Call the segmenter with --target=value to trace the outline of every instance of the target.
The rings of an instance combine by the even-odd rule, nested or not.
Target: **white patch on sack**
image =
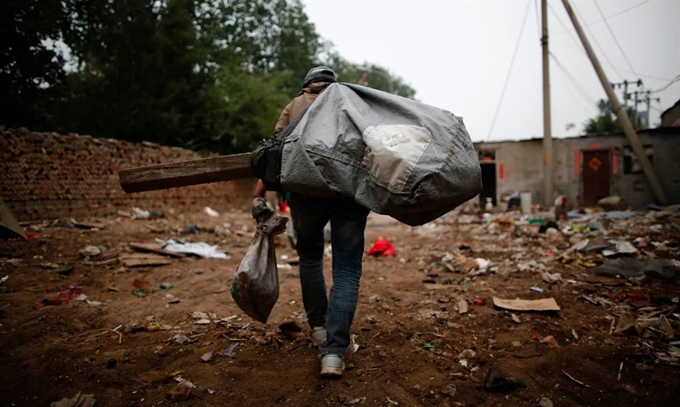
[[[402,192],[413,170],[432,140],[432,135],[428,130],[422,127],[407,125],[381,125],[377,126],[369,126],[364,132],[362,137],[367,147],[363,162],[370,170],[373,177],[381,184],[385,186],[391,191]]]

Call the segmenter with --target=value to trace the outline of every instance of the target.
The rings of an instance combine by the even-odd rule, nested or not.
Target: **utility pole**
[[[646,91],[646,98],[642,100],[644,101],[642,102],[646,102],[647,107],[647,111],[645,123],[645,128],[649,129],[650,127],[651,106],[651,102],[655,100],[658,104],[660,102],[660,98],[652,98],[651,95],[651,91]]]
[[[624,108],[620,104],[611,84],[608,80],[597,57],[594,52],[568,0],[562,0],[566,10],[573,24],[591,62],[610,101],[612,107],[622,125],[625,134],[639,163],[640,164],[654,194],[660,205],[667,205],[669,201],[660,183],[637,135],[630,121]]]
[[[551,206],[554,200],[553,183],[553,146],[551,132],[551,110],[550,91],[549,62],[547,0],[541,0],[542,28],[541,44],[542,46],[542,53],[543,101],[543,125],[544,129],[543,146],[544,188],[544,202],[547,207]]]

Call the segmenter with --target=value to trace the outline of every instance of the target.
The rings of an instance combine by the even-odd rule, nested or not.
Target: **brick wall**
[[[146,209],[200,210],[207,205],[221,212],[233,207],[246,207],[250,201],[254,184],[253,179],[217,183],[132,194],[128,195],[120,187],[117,173],[119,169],[202,158],[199,153],[179,148],[162,146],[150,143],[139,144],[109,139],[101,139],[73,134],[61,135],[54,133],[36,133],[23,129],[5,129],[0,126],[0,196],[19,220],[59,219],[57,218],[103,216],[115,213],[120,209],[130,210],[134,206]]]

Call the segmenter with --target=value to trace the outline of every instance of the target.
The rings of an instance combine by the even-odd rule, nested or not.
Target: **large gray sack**
[[[461,118],[449,112],[419,102],[358,85],[334,83],[330,85],[308,108],[293,131],[284,141],[281,170],[281,184],[284,190],[317,197],[346,196],[377,213],[389,215],[400,221],[413,226],[424,224],[437,218],[477,195],[481,190],[481,171],[473,145]]]

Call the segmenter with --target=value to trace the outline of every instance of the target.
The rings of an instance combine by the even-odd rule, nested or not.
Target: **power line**
[[[617,38],[606,19],[601,9],[597,0],[593,0],[608,29],[618,48],[631,70],[635,75],[639,77],[623,49],[620,44]]]
[[[596,104],[596,99],[590,96],[580,85],[578,81],[560,62],[551,51],[550,56],[572,84],[579,92],[580,94],[589,104],[594,105]]]
[[[596,38],[588,26],[587,25],[585,26],[589,33],[591,37],[602,54],[610,65],[619,76],[622,80],[624,77],[614,65],[609,58],[602,47],[600,45]],[[573,4],[573,7],[576,12],[581,20],[583,21],[584,20],[581,14],[575,4]]]
[[[526,22],[528,16],[531,3],[531,0],[528,0],[525,12],[518,37],[511,60],[510,66],[506,75],[498,104],[488,133],[486,138],[487,142],[489,140],[495,124],[507,87],[512,70],[517,54]]]
[[[642,2],[621,11],[608,16],[601,16],[604,17],[603,19],[587,23],[583,22],[582,26],[588,26],[598,24],[607,20],[625,13],[642,5],[652,0],[644,0]],[[575,31],[575,29],[571,28],[566,28],[563,30],[568,31]]]
[[[665,90],[672,85],[677,82],[680,81],[680,75],[678,75],[667,84],[663,87],[652,91],[649,93],[657,93]]]

